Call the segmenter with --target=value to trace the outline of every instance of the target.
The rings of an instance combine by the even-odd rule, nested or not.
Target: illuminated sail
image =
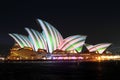
[[[98,52],[98,53],[102,54],[111,44],[112,43],[100,43],[102,44],[98,44],[100,45],[96,47]]]
[[[101,54],[112,44],[110,43],[99,43],[101,44],[92,45],[86,44],[86,48],[90,51],[88,52],[97,52]]]
[[[95,45],[85,44],[86,48],[90,51],[88,52],[95,52],[97,50],[96,47],[93,46]]]
[[[52,51],[56,50],[56,49],[59,45],[62,40],[63,39],[61,35],[57,30],[57,28],[56,30],[53,26],[46,22],[39,19],[38,20],[38,21],[42,28],[44,32],[43,31],[44,37],[46,40],[48,45],[49,51],[51,54],[52,52]]]
[[[67,38],[63,40],[63,42],[58,48],[58,49],[63,50],[73,50],[77,49],[79,53],[81,50],[79,50],[76,48],[82,47],[85,41],[86,37],[87,36],[75,35],[73,36],[67,37]]]
[[[13,39],[14,37],[14,40],[18,43],[21,48],[26,47],[24,46],[29,47],[33,47],[33,46],[30,42],[26,36],[18,34],[9,34]]]

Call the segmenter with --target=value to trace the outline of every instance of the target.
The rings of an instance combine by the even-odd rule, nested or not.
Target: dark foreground
[[[45,63],[37,61],[34,62],[26,63],[8,62],[10,63],[0,63],[0,80],[119,80],[120,78],[120,61],[114,61],[98,62],[79,62],[81,63],[73,62],[53,62],[55,63],[49,62]]]

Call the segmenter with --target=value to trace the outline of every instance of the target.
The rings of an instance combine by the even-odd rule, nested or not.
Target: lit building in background
[[[87,36],[83,35],[73,35],[66,38],[63,38],[63,37],[59,31],[57,29],[47,22],[39,19],[37,20],[42,29],[42,32],[37,31],[33,29],[27,28],[24,29],[28,32],[28,36],[23,35],[14,33],[10,34],[12,33],[8,34],[14,39],[16,43],[11,50],[10,55],[9,54],[8,59],[13,60],[30,60],[47,59],[85,59],[83,58],[87,59],[89,55],[90,57],[88,58],[92,58],[91,57],[87,52],[86,56],[85,54],[82,54],[82,49],[84,44],[85,45],[89,52],[93,52],[101,54],[112,44],[110,43],[103,43],[92,46],[94,45],[91,45],[85,44],[85,41]],[[78,53],[80,53],[79,54],[75,54]],[[81,52],[82,55],[80,55]]]

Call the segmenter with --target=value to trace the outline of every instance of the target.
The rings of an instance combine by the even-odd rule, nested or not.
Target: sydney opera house
[[[89,55],[93,54],[98,55],[98,54],[100,55],[104,53],[106,53],[106,49],[112,44],[110,43],[102,43],[94,45],[90,45],[85,43],[86,37],[88,36],[84,35],[73,35],[66,38],[63,38],[63,37],[59,31],[53,26],[47,22],[40,19],[37,19],[37,20],[39,24],[42,29],[42,32],[37,31],[33,29],[27,28],[24,29],[28,32],[28,36],[24,35],[13,33],[8,34],[15,40],[15,43],[13,47],[11,48],[9,56],[7,58],[10,60],[31,60],[48,59],[83,59],[84,57],[84,55]],[[87,50],[83,52],[83,46],[86,47]]]

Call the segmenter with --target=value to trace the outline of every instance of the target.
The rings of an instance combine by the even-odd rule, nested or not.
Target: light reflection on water
[[[79,64],[74,62],[70,63],[66,62],[66,63],[61,62],[57,63],[40,63],[36,62],[28,63],[0,63],[0,70],[1,68],[0,75],[1,79],[0,80],[109,80],[115,80],[114,78],[120,79],[119,77],[120,71],[120,64],[119,60],[117,63],[114,61],[107,61],[105,62],[83,62],[79,63]],[[5,76],[7,77],[4,77]]]

